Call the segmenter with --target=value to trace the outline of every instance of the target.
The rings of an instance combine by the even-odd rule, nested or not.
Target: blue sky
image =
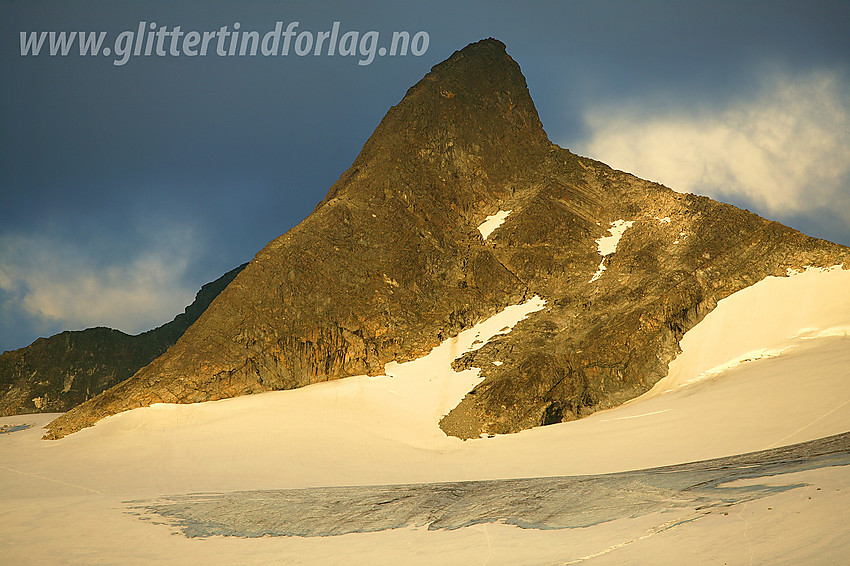
[[[549,137],[559,145],[682,191],[701,193],[744,207],[817,236],[850,245],[850,3],[844,2],[347,2],[0,2],[0,351],[21,347],[57,331],[103,325],[134,333],[154,327],[181,312],[201,285],[254,256],[266,243],[304,219],[355,157],[386,111],[433,66],[470,42],[491,36],[502,40],[523,71]],[[123,30],[136,30],[140,21],[186,30],[214,30],[240,22],[241,30],[271,31],[277,21],[299,21],[299,30],[325,31],[339,20],[341,30],[378,31],[384,39],[395,31],[428,32],[428,50],[420,56],[378,57],[369,65],[358,65],[358,56],[132,57],[121,67],[111,64],[115,57],[21,57],[20,31],[107,31],[106,46]]]

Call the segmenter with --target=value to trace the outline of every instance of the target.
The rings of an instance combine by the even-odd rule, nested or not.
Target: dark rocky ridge
[[[455,363],[481,367],[485,378],[441,424],[445,432],[466,438],[485,433],[502,433],[574,418],[637,396],[665,374],[682,335],[726,296],[769,275],[785,275],[786,269],[849,263],[850,249],[804,235],[729,205],[674,191],[573,154],[548,141],[518,66],[495,39],[470,45],[431,70],[384,118],[355,161],[306,220],[266,246],[169,351],[130,378],[52,422],[47,438],[60,438],[111,414],[157,402],[197,402],[302,385],[361,373],[380,374],[386,361],[415,359],[446,338],[513,303],[538,294],[547,300],[547,307],[517,325],[513,331]],[[595,242],[616,219],[633,220],[599,280],[589,283],[600,261]],[[485,241],[476,229],[486,216],[500,210],[514,210],[503,225]]]
[[[46,338],[40,338],[27,347],[5,352],[0,357],[0,416],[45,412],[65,412],[124,380],[165,352],[206,309],[212,301],[245,266],[242,265],[201,288],[192,303],[172,321],[152,330],[136,335],[129,335],[120,331],[103,327],[91,328],[81,331],[68,331]]]

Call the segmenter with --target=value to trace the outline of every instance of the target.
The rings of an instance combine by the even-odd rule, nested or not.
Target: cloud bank
[[[830,71],[818,71],[804,74],[773,71],[762,73],[758,88],[747,96],[729,100],[720,108],[715,107],[630,103],[626,105],[592,104],[583,115],[590,134],[573,148],[579,153],[600,159],[612,166],[664,184],[676,190],[706,195],[721,200],[734,200],[750,204],[768,216],[788,216],[828,210],[850,223],[850,87],[845,77]]]
[[[80,329],[95,326],[107,326],[131,333],[143,332],[170,320],[191,301],[196,291],[183,281],[192,256],[193,240],[191,230],[172,228],[149,235],[139,248],[104,257],[102,251],[54,236],[23,234],[0,235],[0,310],[4,318],[32,317],[44,328]]]

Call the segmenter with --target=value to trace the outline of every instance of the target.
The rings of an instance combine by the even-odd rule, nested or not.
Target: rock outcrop
[[[303,385],[362,373],[381,374],[386,361],[415,359],[446,338],[513,303],[537,294],[546,299],[547,307],[518,324],[512,332],[457,361],[458,366],[479,366],[485,379],[440,424],[447,433],[466,438],[574,419],[641,394],[662,377],[677,351],[679,339],[724,297],[769,275],[784,275],[788,269],[850,263],[849,248],[812,238],[738,208],[669,189],[574,154],[551,143],[543,129],[522,74],[501,43],[491,38],[468,46],[434,68],[386,115],[355,161],[306,220],[262,249],[172,348],[130,378],[51,422],[47,438],[59,438],[114,413],[157,402],[198,402]],[[597,244],[618,219],[629,223],[612,254]],[[485,239],[476,227],[496,211],[511,211],[502,225]]]
[[[185,331],[244,267],[244,265],[230,271],[218,279],[203,286],[192,303],[172,321],[150,331],[135,335],[104,327],[91,328],[81,331],[68,331],[46,338],[40,338],[27,347],[5,352],[0,357],[0,416],[44,412],[65,412],[124,380],[165,352]]]

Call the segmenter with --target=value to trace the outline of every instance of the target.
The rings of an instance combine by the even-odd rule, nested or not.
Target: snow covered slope
[[[16,564],[61,563],[276,563],[284,557],[292,564],[376,563],[445,564],[632,563],[654,556],[653,562],[683,563],[694,560],[825,563],[850,551],[850,473],[847,465],[833,465],[758,481],[800,484],[751,503],[730,504],[729,515],[661,512],[622,518],[579,529],[538,530],[497,523],[479,524],[448,531],[408,528],[316,538],[282,537],[189,539],[171,534],[175,528],[133,516],[128,501],[165,494],[559,476],[607,473],[704,460],[792,444],[850,431],[850,270],[812,270],[786,278],[769,278],[725,300],[682,340],[683,352],[671,366],[671,374],[646,395],[626,405],[573,422],[465,442],[442,433],[436,423],[477,381],[477,371],[453,372],[450,361],[545,306],[539,299],[514,307],[444,343],[425,359],[387,366],[387,376],[350,378],[302,388],[193,405],[156,405],[116,415],[60,441],[42,441],[40,428],[52,415],[30,415],[0,419],[0,424],[35,423],[36,427],[0,436],[0,532],[4,533],[2,554]]]
[[[670,365],[668,376],[642,397],[651,397],[753,360],[776,356],[788,352],[812,339],[830,336],[850,336],[850,272],[835,267],[827,270],[809,268],[805,272],[793,274],[789,277],[770,277],[723,300],[699,325],[688,332],[681,342],[682,353]]]

